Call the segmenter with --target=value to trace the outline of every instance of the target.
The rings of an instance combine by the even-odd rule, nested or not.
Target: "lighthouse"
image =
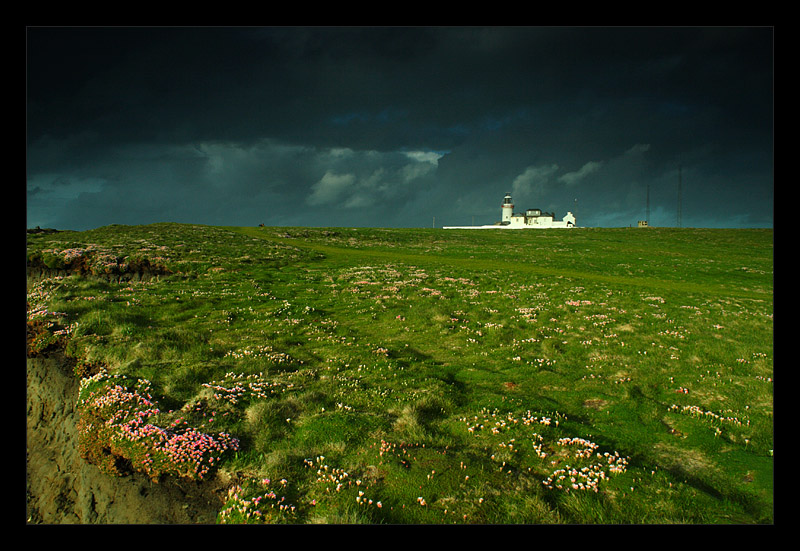
[[[507,193],[504,198],[503,202],[501,206],[501,224],[509,224],[511,221],[514,206],[512,202],[511,194]]]
[[[524,213],[513,214],[514,207],[510,193],[506,193],[501,206],[501,220],[493,225],[470,226],[444,226],[443,229],[499,229],[506,228],[510,229],[533,228],[574,228],[576,222],[574,214],[568,211],[562,220],[555,220],[553,212],[545,212],[537,208],[529,209]]]

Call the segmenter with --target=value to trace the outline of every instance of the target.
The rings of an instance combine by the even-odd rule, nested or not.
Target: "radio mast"
[[[677,227],[680,228],[682,227],[682,168],[680,164],[679,166],[678,192],[677,215]]]

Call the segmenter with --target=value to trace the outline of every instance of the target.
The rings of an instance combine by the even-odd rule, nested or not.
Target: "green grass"
[[[360,523],[773,523],[773,412],[772,231],[648,228],[509,231],[313,228],[224,228],[192,225],[158,224],[28,236],[28,264],[62,270],[29,282],[29,318],[41,319],[78,359],[106,366],[110,374],[148,380],[167,420],[183,412],[193,429],[212,435],[229,433],[240,441],[213,468],[246,473],[250,481],[236,489],[220,517],[221,522]],[[110,256],[120,265],[152,266],[152,274],[134,278],[107,271]],[[70,276],[68,259],[77,255],[88,269]]]

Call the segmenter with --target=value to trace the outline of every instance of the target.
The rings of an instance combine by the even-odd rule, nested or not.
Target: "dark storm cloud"
[[[578,204],[580,225],[626,225],[644,217],[645,186],[651,187],[652,212],[664,212],[661,225],[672,225],[677,167],[682,164],[687,188],[684,220],[700,225],[772,224],[772,29],[766,28],[316,28],[32,28],[28,30],[28,223],[79,227],[112,223],[143,223],[160,219],[224,224],[429,225],[433,215],[442,223],[492,223],[497,217],[502,194],[513,189],[524,200],[562,215]],[[720,186],[750,204],[704,204]]]

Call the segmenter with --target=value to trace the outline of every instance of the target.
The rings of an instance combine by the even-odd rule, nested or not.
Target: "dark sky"
[[[772,227],[774,191],[774,29],[770,27],[425,27],[27,28],[27,225],[82,230],[115,223],[181,222],[220,225],[429,227],[447,225],[491,224],[499,220],[502,196],[511,191],[518,212],[532,207],[554,212],[557,219],[572,210],[583,227],[633,226],[646,216],[648,194],[651,226],[677,226],[679,181],[682,227]]]

